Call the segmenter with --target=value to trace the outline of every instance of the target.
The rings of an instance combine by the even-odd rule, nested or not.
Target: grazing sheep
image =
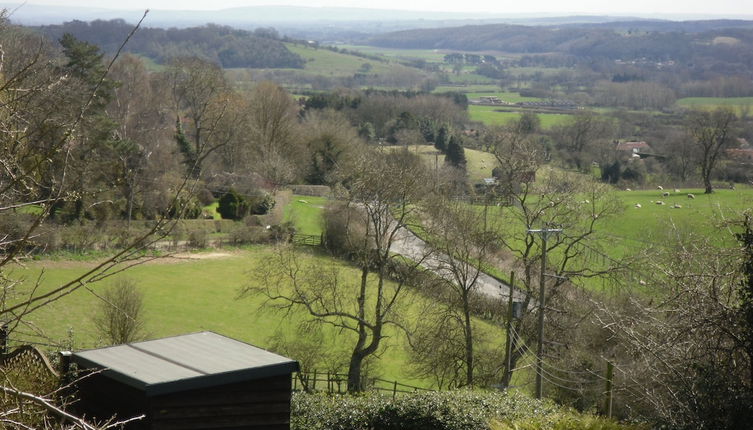
[[[647,285],[646,281],[642,280],[639,280],[639,285],[643,286]]]
[[[642,207],[640,203],[636,203],[635,206],[635,208],[640,208]]]
[[[687,194],[688,199],[695,199],[695,195],[691,193]]]
[[[676,193],[680,193],[681,192],[680,189],[675,188],[674,191]]]
[[[656,201],[655,204],[659,205],[663,205],[666,204],[662,201]]]
[[[679,208],[682,208],[682,206],[678,204],[675,204],[671,207],[677,209]]]
[[[663,190],[663,188],[660,184],[660,186],[657,186],[658,191],[659,190]]]
[[[626,188],[625,191],[633,191],[629,188]]]
[[[664,192],[663,194],[662,192],[662,197],[669,197],[670,195],[670,193],[668,192]]]

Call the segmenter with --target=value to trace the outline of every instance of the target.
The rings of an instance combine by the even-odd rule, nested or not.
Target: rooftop
[[[254,346],[211,332],[206,331],[197,333],[73,353],[72,361],[85,368],[105,369],[103,374],[152,395],[162,394],[288,374],[298,370],[298,362]]]

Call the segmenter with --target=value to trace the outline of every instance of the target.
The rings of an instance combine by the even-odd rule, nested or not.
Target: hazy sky
[[[26,0],[26,4],[49,5],[61,5],[125,9],[179,9],[206,10],[245,6],[273,5],[326,6],[413,10],[454,11],[508,13],[557,13],[614,14],[639,14],[643,16],[654,14],[700,14],[723,15],[734,17],[740,15],[753,15],[753,0],[629,0],[625,1],[593,0],[544,0],[532,1],[510,0],[350,0],[126,0]]]

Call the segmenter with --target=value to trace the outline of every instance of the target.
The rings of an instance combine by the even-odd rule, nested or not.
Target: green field
[[[262,296],[238,299],[239,289],[250,282],[254,268],[271,252],[269,247],[255,247],[251,249],[192,254],[175,258],[165,258],[133,267],[126,272],[93,287],[97,289],[110,284],[120,275],[135,280],[145,297],[146,327],[150,339],[205,330],[210,330],[248,342],[261,347],[269,347],[274,341],[273,336],[295,336],[297,324],[304,316],[300,313],[287,314],[274,312],[263,306],[265,301]],[[91,316],[99,301],[91,292],[81,289],[29,315],[26,321],[44,332],[53,340],[65,342],[71,332],[73,336],[73,348],[78,349],[101,346]],[[376,366],[376,373],[387,379],[395,379],[405,383],[428,386],[431,382],[418,379],[411,374],[404,335],[393,327],[387,330],[383,352]],[[36,279],[44,269],[41,292],[74,277],[94,264],[90,262],[41,261],[13,270],[13,278]],[[343,262],[325,256],[302,253],[304,259],[318,265],[335,264],[348,281],[344,284],[354,285],[360,275],[359,271]],[[428,305],[427,299],[409,291],[404,298],[404,312],[409,320],[418,318]],[[325,327],[326,337],[332,349],[347,349],[349,333]],[[30,340],[30,335],[18,334],[19,340]],[[31,332],[30,328],[20,327],[18,333]],[[494,339],[504,337],[495,329]],[[22,286],[21,291],[32,287],[27,283]]]
[[[466,171],[467,169],[468,178],[471,183],[476,183],[481,182],[484,178],[488,178],[492,176],[492,170],[496,165],[496,160],[493,154],[483,151],[466,148],[464,149],[467,162]],[[407,147],[409,151],[420,155],[430,169],[443,166],[445,156],[431,145],[414,145]],[[389,146],[388,149],[395,150],[402,150],[406,146]]]
[[[418,59],[434,62],[443,62],[444,56],[448,51],[424,49],[409,49],[383,48],[371,46],[357,45],[339,45],[338,47],[371,55],[379,55],[403,60]]]
[[[309,235],[321,235],[323,227],[321,218],[322,212],[329,200],[324,197],[318,197],[293,195],[289,204],[285,207],[283,220],[294,224],[297,233]]]
[[[508,123],[513,120],[517,120],[520,116],[521,112],[513,110],[506,110],[502,108],[494,106],[481,106],[473,105],[468,107],[471,120],[481,122],[487,125],[503,125]],[[539,113],[538,116],[541,121],[541,127],[547,129],[553,126],[562,124],[568,120],[571,115],[567,114]]]
[[[386,73],[397,67],[401,66],[331,51],[327,49],[318,48],[318,49],[306,46],[287,43],[286,45],[290,51],[301,56],[306,62],[304,69],[305,73],[327,76],[350,76],[362,70],[362,69],[367,62],[371,67],[368,73],[373,74]]]
[[[615,194],[624,204],[625,211],[618,216],[604,220],[599,230],[600,235],[617,239],[620,246],[636,249],[649,245],[661,245],[666,243],[668,233],[674,226],[681,231],[691,231],[704,236],[720,240],[731,239],[731,236],[725,235],[721,225],[723,219],[732,220],[740,219],[741,212],[753,207],[753,188],[740,186],[736,190],[720,189],[711,194],[703,194],[703,189],[682,189],[676,194],[672,188],[661,191],[657,189],[649,190],[620,191]],[[663,191],[670,192],[670,197],[662,197]],[[694,200],[687,197],[689,193],[695,195]],[[665,205],[655,204],[661,200]],[[672,208],[676,204],[682,208]],[[634,206],[640,204],[640,209]]]
[[[689,97],[677,100],[676,104],[684,108],[709,110],[724,106],[731,107],[739,112],[742,109],[750,110],[751,106],[753,106],[753,97],[732,97],[728,98],[708,97]]]

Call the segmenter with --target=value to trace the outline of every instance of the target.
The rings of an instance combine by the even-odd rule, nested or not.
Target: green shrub
[[[275,205],[275,200],[273,196],[269,194],[265,194],[263,195],[255,196],[250,199],[248,205],[250,214],[257,215],[263,215],[268,213]]]
[[[233,189],[231,188],[219,199],[217,211],[223,219],[227,219],[238,220],[244,218],[249,212],[250,207],[248,202],[245,197],[239,194]]]
[[[539,401],[518,393],[460,390],[462,391],[421,392],[399,395],[395,398],[372,392],[357,396],[341,395],[294,393],[292,401],[291,430],[330,430],[484,430],[532,429],[613,430],[640,429],[640,426],[628,426],[586,414],[578,414],[557,406],[548,401]]]

